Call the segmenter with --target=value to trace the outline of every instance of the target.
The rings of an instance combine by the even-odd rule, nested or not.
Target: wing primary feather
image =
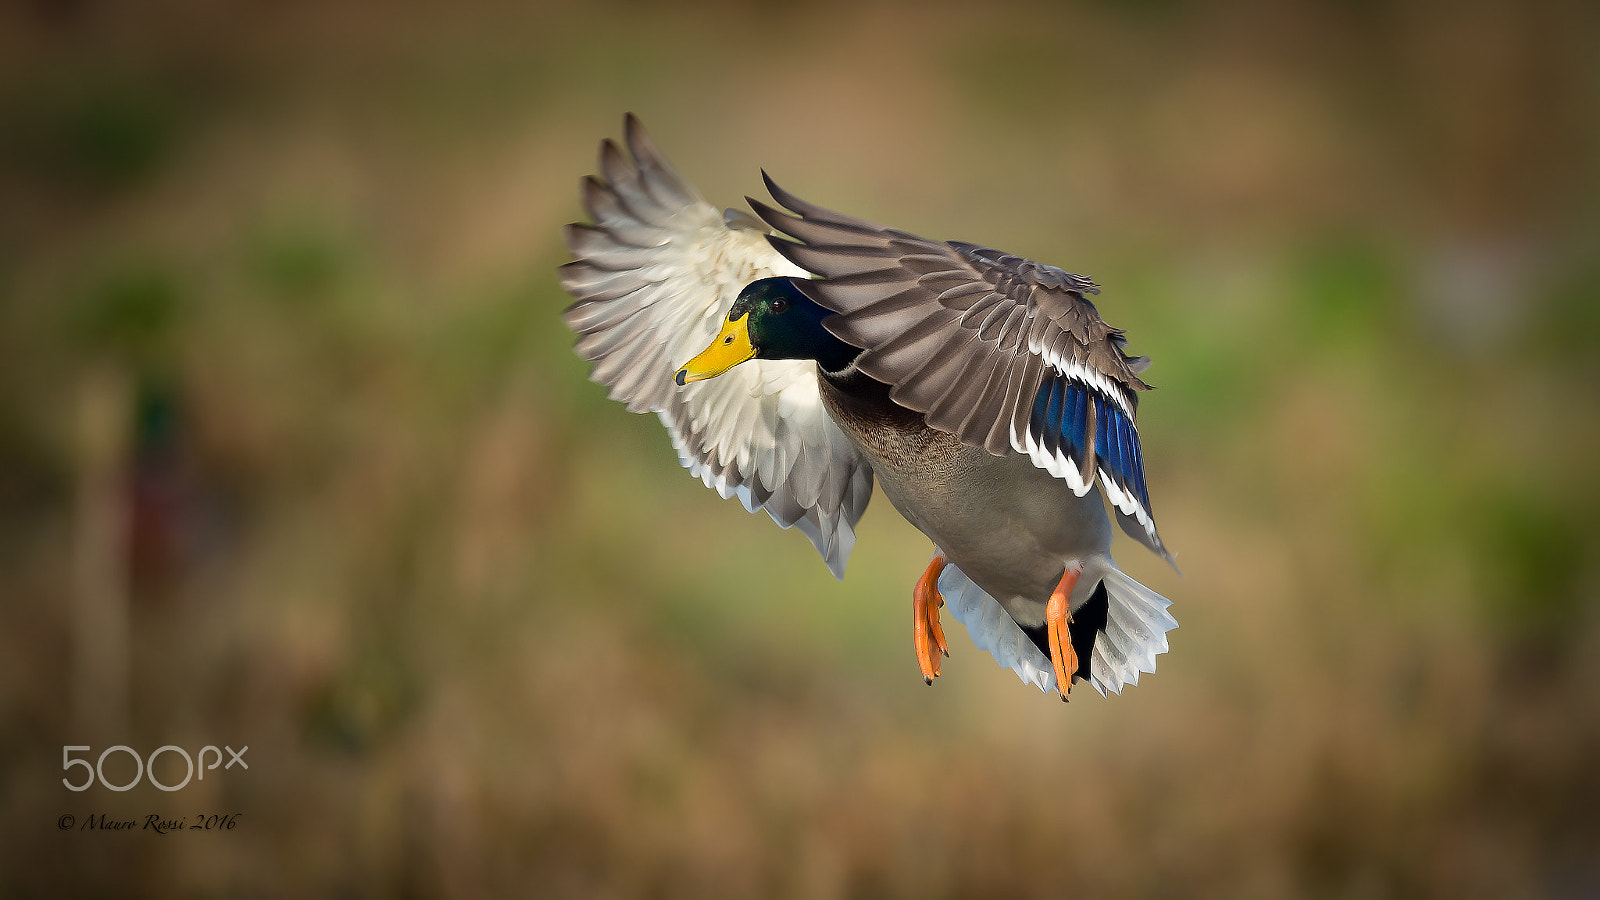
[[[612,189],[620,192],[625,184],[636,176],[636,171],[613,139],[607,138],[600,143],[598,164],[602,176]]]
[[[809,272],[816,273],[826,272],[836,277],[882,270],[888,258],[882,248],[872,246],[850,245],[809,245],[775,237],[769,242],[784,257]]]
[[[642,222],[627,208],[614,190],[592,175],[584,178],[580,184],[584,207],[599,226],[620,240],[638,246],[658,246],[666,240],[660,229]]]
[[[966,279],[971,279],[970,271],[964,272],[957,268],[953,260],[946,256],[913,252],[895,255],[902,267],[920,277],[939,274],[945,274]]]
[[[878,243],[882,240],[876,233],[857,226],[822,219],[769,216],[761,217],[780,232],[807,244],[828,245],[847,244],[864,241]]]
[[[629,294],[609,300],[581,300],[568,307],[563,313],[563,319],[570,328],[581,335],[614,327],[640,312],[652,302],[651,291],[641,289]]]
[[[747,195],[745,199],[747,204],[758,218],[774,229],[781,231],[785,230],[784,226],[790,222],[799,221],[799,217],[777,209],[762,201]]]
[[[624,130],[626,143],[638,166],[642,182],[646,189],[659,204],[670,209],[703,202],[698,193],[673,168],[660,153],[636,116],[629,112],[625,117]]]
[[[888,297],[858,311],[825,318],[822,325],[837,337],[856,346],[873,347],[891,339],[906,327],[906,322],[925,313],[920,309],[923,297],[914,288]],[[826,306],[814,293],[816,282],[808,281],[801,283],[802,291]]]
[[[819,218],[836,221],[841,218],[836,212],[800,199],[779,186],[764,169],[762,177],[766,188],[771,196],[783,207],[808,218]]]
[[[920,300],[926,295],[913,285],[906,285],[899,290],[893,289],[900,286],[892,282],[874,283],[837,283],[831,279],[807,281],[799,285],[805,293],[825,308],[840,314],[850,314],[914,290]],[[916,319],[925,317],[925,313]]]
[[[602,174],[618,202],[630,217],[650,225],[664,226],[669,223],[659,207],[639,187],[637,169],[628,161],[620,148],[614,141],[608,139],[602,142],[599,163]]]
[[[943,345],[945,327],[955,316],[945,310],[943,315],[935,313],[914,321],[891,338],[869,349],[858,362],[868,373],[891,384],[900,384],[904,373],[914,370],[925,363],[935,349]],[[866,361],[870,358],[873,366],[881,375],[866,368]]]
[[[841,287],[878,287],[885,284],[897,284],[911,282],[904,270],[897,267],[877,268],[828,276],[823,285],[828,288]]]
[[[869,375],[887,383],[899,386],[901,372],[920,363],[930,353],[941,344],[941,323],[932,320],[938,317],[930,316],[890,340],[864,352],[857,360],[858,367]]]

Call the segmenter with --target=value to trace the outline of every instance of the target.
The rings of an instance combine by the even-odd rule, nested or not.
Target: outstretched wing
[[[1149,361],[1125,356],[1123,332],[1107,325],[1086,296],[1099,291],[1090,279],[1012,255],[962,242],[938,242],[843,215],[796,198],[767,179],[768,190],[790,215],[747,197],[752,207],[767,223],[794,240],[771,239],[777,250],[818,279],[796,281],[815,301],[838,314],[823,323],[837,337],[865,350],[856,361],[862,372],[890,385],[894,401],[924,414],[929,424],[997,455],[1019,451],[1084,496],[1098,479],[1126,532],[1170,561],[1158,535],[1150,507],[1135,416],[1137,391],[1149,389],[1137,374]]]
[[[711,342],[741,288],[758,278],[805,273],[770,248],[760,223],[741,213],[718,214],[658,153],[633,115],[624,121],[628,156],[610,139],[600,145],[600,176],[584,178],[581,194],[594,224],[570,224],[565,235],[575,260],[560,268],[562,287],[578,301],[564,312],[564,322],[579,335],[576,351],[594,363],[591,376],[633,412],[655,411],[670,433],[683,465],[724,497],[737,496],[750,511],[764,510],[783,528],[799,525],[839,578],[855,541],[854,529],[872,492],[872,469],[823,410],[813,362],[752,360],[716,378],[679,387],[673,378],[678,367]]]

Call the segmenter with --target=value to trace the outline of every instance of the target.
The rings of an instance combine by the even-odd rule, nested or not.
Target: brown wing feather
[[[793,196],[766,177],[767,188],[783,210],[750,199],[755,214],[783,235],[769,238],[779,253],[818,278],[796,282],[807,295],[836,314],[823,323],[838,338],[864,349],[855,364],[863,373],[889,385],[892,400],[923,415],[929,425],[997,455],[1019,452],[1067,482],[1081,496],[1098,480],[1119,512],[1124,530],[1165,556],[1151,516],[1137,453],[1124,448],[1136,409],[1136,395],[1149,387],[1138,375],[1148,361],[1123,354],[1124,334],[1104,321],[1089,298],[1099,290],[1089,278],[971,243],[935,241],[831,211]],[[1069,397],[1076,403],[1071,440],[1061,432],[1067,422],[1050,423],[1052,404]],[[1089,389],[1122,409],[1114,416],[1081,392]],[[1104,448],[1109,459],[1097,458],[1102,434],[1115,443]],[[1085,386],[1081,389],[1063,387],[1068,381]]]
[[[1099,292],[1091,280],[1020,257],[972,244],[934,241],[829,210],[794,196],[766,177],[767,188],[787,213],[750,198],[755,214],[792,240],[773,238],[774,247],[787,258],[821,278],[801,285],[817,302],[839,314],[825,324],[835,335],[866,350],[857,362],[862,371],[892,386],[891,396],[901,405],[929,415],[930,424],[998,454],[1012,448],[996,439],[996,417],[1025,429],[1042,372],[1027,359],[1041,353],[1059,367],[1071,362],[1099,375],[1131,411],[1135,392],[1148,389],[1120,349],[1121,332],[1105,323],[1086,296]],[[963,382],[975,373],[981,379],[976,386]],[[999,362],[981,362],[974,357],[993,355]]]

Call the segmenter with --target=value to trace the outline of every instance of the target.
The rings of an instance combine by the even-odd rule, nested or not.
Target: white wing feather
[[[673,378],[679,366],[710,344],[742,287],[759,278],[807,274],[774,251],[749,216],[721,215],[668,166],[631,116],[626,127],[631,160],[610,140],[601,146],[601,177],[585,179],[584,197],[595,224],[569,226],[566,237],[576,259],[561,269],[563,287],[578,300],[563,317],[578,335],[577,352],[595,363],[591,377],[634,412],[654,411],[668,430],[683,465],[724,498],[737,497],[749,511],[764,510],[784,529],[798,525],[839,578],[855,542],[854,528],[870,498],[873,477],[869,465],[827,415],[820,398],[813,362],[751,360],[716,378],[679,387]]]

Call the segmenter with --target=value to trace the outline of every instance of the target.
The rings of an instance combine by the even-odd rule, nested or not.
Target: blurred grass
[[[293,3],[234,9],[170,0],[140,8],[44,1],[0,11],[0,623],[0,794],[7,808],[0,896],[189,896],[1589,896],[1600,888],[1600,782],[1589,763],[1600,746],[1597,346],[1600,124],[1594,11],[1558,1],[1516,5],[1174,3],[901,7],[826,4],[763,10],[716,6]],[[657,422],[604,400],[559,324],[559,224],[579,218],[575,185],[626,109],[640,113],[660,145],[714,203],[756,191],[759,165],[804,196],[930,235],[983,241],[1093,275],[1101,311],[1155,361],[1141,415],[1154,498],[1185,578],[1128,544],[1121,564],[1172,599],[1182,625],[1158,673],[1120,698],[1060,704],[1025,687],[952,634],[954,655],[935,690],[920,685],[907,644],[907,591],[929,548],[877,498],[844,584],[835,583],[807,545],[686,478]],[[74,708],[85,509],[120,510],[116,574],[128,606],[128,724],[112,729]],[[252,767],[168,794],[70,794],[58,785],[58,746],[250,744]],[[55,816],[243,811],[239,830],[188,840],[55,832]],[[91,413],[107,395],[127,404],[110,488],[94,488]]]

